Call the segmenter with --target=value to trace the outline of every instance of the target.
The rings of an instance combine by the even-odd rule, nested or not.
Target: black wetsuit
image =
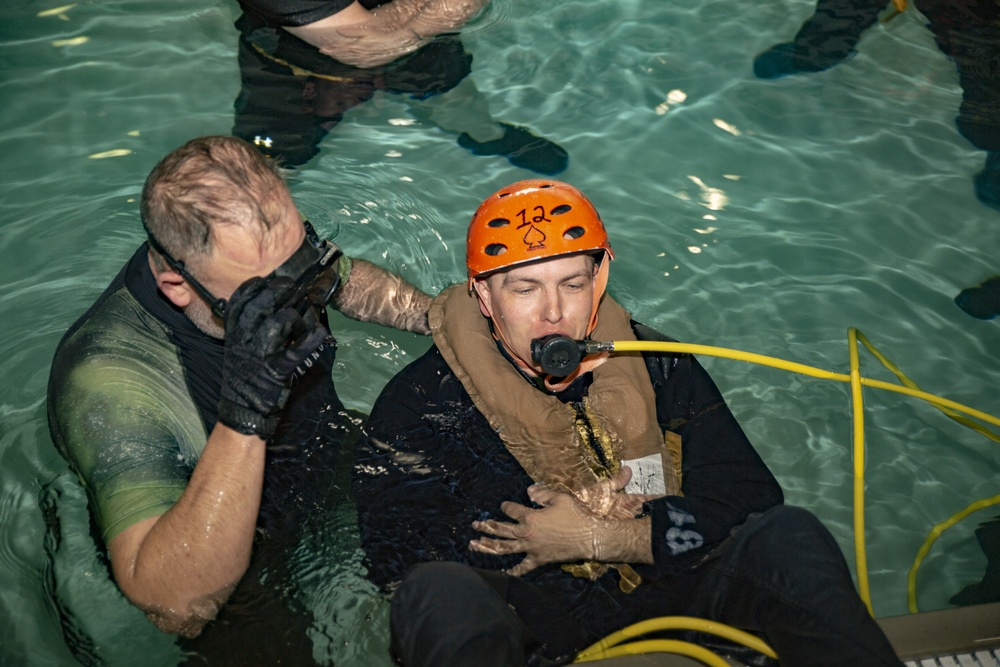
[[[533,482],[509,452],[435,347],[394,377],[375,404],[356,456],[353,483],[369,575],[375,583],[391,589],[410,571],[394,595],[392,614],[393,649],[406,665],[454,664],[468,642],[477,646],[479,665],[510,665],[568,661],[576,651],[630,623],[663,615],[695,615],[759,632],[778,652],[783,665],[898,665],[894,652],[859,598],[840,549],[828,531],[806,510],[784,506],[779,486],[742,431],[710,377],[691,355],[644,354],[655,395],[659,427],[682,436],[683,494],[651,501],[645,506],[652,519],[653,565],[632,565],[644,580],[632,594],[620,591],[616,572],[608,572],[593,582],[572,576],[553,563],[516,578],[501,573],[524,556],[496,557],[469,551],[467,544],[478,535],[471,527],[472,520],[505,519],[499,505],[508,499],[531,506],[525,490]],[[582,399],[593,377],[586,374],[557,396],[566,403]],[[634,324],[638,339],[664,339],[651,329]]]
[[[165,512],[182,494],[217,418],[224,344],[202,333],[159,292],[148,264],[146,244],[141,246],[93,306],[69,329],[56,350],[48,391],[49,423],[53,441],[85,485],[98,535],[105,544],[130,525]],[[306,632],[313,621],[291,583],[290,553],[343,502],[334,479],[338,465],[345,471],[344,442],[356,431],[335,391],[330,374],[337,345],[331,336],[317,359],[297,377],[279,429],[268,443],[264,487],[250,567],[217,618],[195,640],[181,640],[194,662],[203,659],[212,664],[312,664],[312,644]]]

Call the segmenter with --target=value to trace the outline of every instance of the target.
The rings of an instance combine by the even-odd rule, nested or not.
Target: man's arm
[[[164,514],[135,523],[110,540],[109,549],[116,579],[125,595],[146,613],[163,630],[196,637],[205,623],[212,620],[248,567],[262,491],[265,459],[265,441],[272,436],[290,392],[288,382],[296,367],[327,339],[329,332],[317,320],[277,303],[273,291],[262,278],[253,278],[243,283],[229,299],[225,324],[225,346],[217,420],[182,495]]]
[[[191,637],[197,635],[208,621],[212,620],[248,567],[261,495],[265,455],[264,441],[257,436],[243,435],[219,423],[211,433],[189,483],[178,502],[163,515],[144,520],[127,528],[112,539],[108,545],[114,576],[123,593],[163,630]]]
[[[481,10],[488,0],[395,0],[369,11],[357,2],[330,16],[302,26],[284,26],[285,30],[319,49],[322,53],[347,64],[362,68],[373,67],[386,64],[418,49],[439,34],[456,31]]]
[[[635,568],[646,579],[657,579],[689,566],[702,558],[707,551],[727,537],[735,526],[742,524],[751,513],[762,512],[783,502],[783,494],[776,480],[747,437],[712,379],[695,357],[688,355],[651,355],[647,360],[657,397],[657,411],[660,422],[682,438],[682,494],[653,499],[645,504],[652,523],[654,566]]]
[[[364,260],[353,259],[348,280],[334,294],[334,304],[344,315],[360,321],[371,321],[379,324],[426,335],[430,333],[427,312],[431,298],[400,277]]]

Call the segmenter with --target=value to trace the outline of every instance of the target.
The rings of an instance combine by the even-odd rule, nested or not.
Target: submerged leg
[[[406,667],[437,667],[443,665],[458,667],[523,666],[526,660],[527,629],[500,594],[472,569],[461,564],[446,562],[417,564],[407,575],[393,596],[390,616],[391,644],[394,657]]]
[[[969,585],[950,598],[949,602],[959,606],[1000,602],[1000,515],[981,524],[975,531],[977,540],[987,559],[987,565],[985,573],[981,581]]]
[[[854,48],[864,31],[876,21],[879,13],[888,5],[887,0],[819,0],[815,12],[802,26],[791,42],[777,44],[756,57],[753,64],[754,73],[758,78],[771,79],[799,73],[818,72],[829,68],[856,54]]]
[[[842,665],[897,666],[901,665],[891,645],[857,594],[850,572],[836,541],[816,517],[806,510],[788,506],[778,506],[761,515],[754,516],[734,531],[728,543],[709,561],[701,575],[707,603],[695,614],[760,633],[777,653],[782,667],[806,666],[815,667]]]
[[[456,37],[433,42],[387,74],[388,86],[396,92],[410,93],[413,101],[410,111],[417,119],[451,133],[458,134],[458,144],[476,155],[505,157],[513,165],[546,175],[558,174],[568,166],[568,153],[550,140],[535,136],[527,129],[495,120],[490,113],[487,102],[470,77],[472,59]]]
[[[984,204],[993,208],[1000,210],[1000,151],[988,151],[985,166],[974,178],[974,185],[977,198]]]
[[[566,169],[568,162],[568,155],[565,150],[549,140],[535,136],[527,129],[493,119],[484,98],[470,77],[466,77],[459,85],[444,94],[431,97],[412,106],[411,113],[420,120],[434,125],[446,131],[459,134],[458,144],[478,156],[505,156],[513,165],[546,175],[553,175]]]

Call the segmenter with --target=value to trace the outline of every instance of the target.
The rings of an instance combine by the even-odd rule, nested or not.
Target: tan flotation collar
[[[617,354],[593,370],[593,381],[583,405],[588,419],[597,421],[610,450],[610,468],[596,465],[592,446],[581,437],[576,409],[534,387],[500,353],[475,295],[470,295],[464,283],[446,289],[432,301],[428,314],[435,344],[480,411],[485,415],[505,446],[535,482],[560,491],[574,493],[617,471],[620,461],[658,454],[662,456],[667,495],[679,493],[679,451],[671,454],[656,419],[655,396],[644,361],[639,353]],[[628,313],[607,294],[600,305],[598,324],[591,337],[596,340],[636,340]]]

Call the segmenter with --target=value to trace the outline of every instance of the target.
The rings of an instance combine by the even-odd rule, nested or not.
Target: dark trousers
[[[606,628],[591,622],[602,615],[602,609],[588,609],[585,615],[566,612],[575,604],[562,591],[498,573],[481,571],[456,563],[427,563],[414,566],[394,595],[391,610],[392,645],[395,656],[404,666],[437,665],[461,666],[566,664],[581,649],[624,625],[659,616],[686,615],[713,620],[759,634],[777,653],[782,667],[801,665],[816,667],[839,665],[901,665],[891,646],[859,598],[838,544],[814,515],[798,507],[778,506],[762,514],[753,515],[696,566],[658,581],[646,581],[605,612]]]
[[[939,48],[956,63],[963,95],[959,113],[956,122],[960,133],[979,149],[993,152],[1000,151],[1000,69],[997,65],[997,50],[1000,45],[1000,10],[995,0],[915,0],[914,5],[925,15]],[[837,64],[852,54],[864,31],[877,21],[879,14],[890,4],[885,0],[817,0],[815,13],[802,25],[793,42],[792,62],[797,71],[819,71]]]
[[[416,52],[385,66],[363,69],[340,64],[280,30],[279,47],[275,55],[264,54],[244,35],[239,40],[239,61],[242,87],[234,104],[235,114],[233,134],[252,143],[258,138],[270,140],[260,148],[266,154],[280,159],[283,166],[292,167],[303,165],[319,152],[319,143],[342,119],[349,110],[369,100],[379,90],[410,95],[420,100],[453,89],[471,70],[472,55],[468,54],[457,36],[449,35],[434,40]]]

